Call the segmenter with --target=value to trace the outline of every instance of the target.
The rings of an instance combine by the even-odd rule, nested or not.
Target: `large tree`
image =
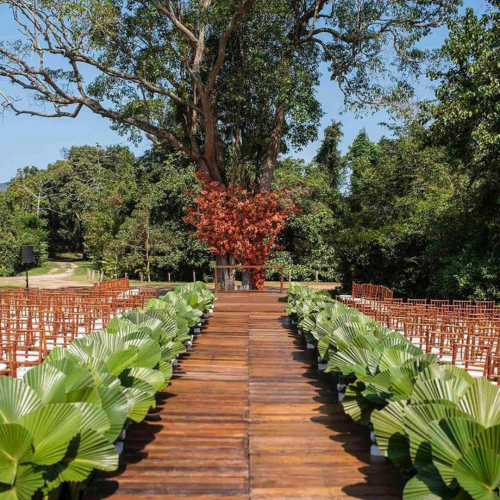
[[[498,62],[498,53],[500,49],[500,13],[498,1],[490,0],[491,6],[486,14],[477,16],[472,9],[467,9],[465,15],[451,23],[449,36],[438,54],[441,64],[438,70],[430,72],[430,76],[439,82],[436,92],[436,101],[430,110],[430,134],[437,143],[445,146],[455,167],[465,178],[465,186],[454,198],[443,236],[434,248],[435,262],[438,273],[433,288],[443,295],[459,294],[465,297],[476,299],[498,299],[500,295],[500,173],[498,161],[500,153],[500,121],[498,111],[500,107],[500,68]]]
[[[403,130],[393,139],[382,138],[376,143],[371,142],[365,131],[360,132],[351,146],[345,158],[345,162],[352,172],[346,197],[349,209],[342,218],[342,226],[332,239],[337,252],[340,275],[346,289],[350,289],[351,281],[368,282],[389,286],[399,295],[426,297],[436,280],[435,245],[444,239],[443,228],[449,220],[448,213],[457,193],[462,187],[462,177],[448,160],[446,148],[428,144],[428,131],[415,123],[407,130]],[[456,292],[442,298],[458,298]]]
[[[144,134],[152,141],[183,152],[213,180],[225,183],[254,184],[260,189],[270,189],[278,154],[288,147],[301,147],[315,137],[322,111],[315,94],[320,61],[326,61],[332,78],[340,86],[349,105],[379,104],[385,93],[379,82],[389,82],[387,72],[392,69],[398,80],[414,69],[420,54],[414,43],[454,12],[458,0],[228,0],[217,2],[206,0],[145,0],[122,2],[115,0],[0,0],[0,7],[8,7],[23,36],[20,40],[0,43],[0,75],[15,86],[0,90],[4,106],[17,113],[46,117],[77,117],[84,107],[112,121],[114,127],[137,138]],[[22,89],[33,99],[24,94],[17,98],[15,87]]]

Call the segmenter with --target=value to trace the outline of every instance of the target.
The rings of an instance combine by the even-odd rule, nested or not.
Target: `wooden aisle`
[[[342,499],[395,500],[402,497],[402,483],[398,471],[387,461],[370,461],[368,437],[345,414],[327,377],[317,373],[301,340],[291,329],[277,294],[264,293],[220,294],[213,314],[166,390],[158,396],[158,405],[143,422],[129,429],[121,467],[117,472],[100,477],[86,496],[86,500],[96,500],[110,497],[114,500],[163,499],[235,500]]]

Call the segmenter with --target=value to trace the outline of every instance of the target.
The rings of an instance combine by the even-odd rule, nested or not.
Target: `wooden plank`
[[[116,500],[153,499],[245,500],[342,499],[394,500],[402,497],[402,483],[398,472],[387,462],[371,463],[366,432],[357,427],[344,413],[329,380],[312,369],[310,355],[284,315],[284,303],[277,303],[278,293],[246,294],[219,294],[215,309],[202,333],[195,338],[193,349],[183,359],[170,385],[158,398],[158,407],[151,412],[143,423],[132,426],[129,431],[121,466],[117,472],[100,476],[86,495],[86,500],[109,498]]]
[[[345,414],[328,377],[317,372],[301,338],[293,332],[287,318],[282,317],[277,321],[259,313],[251,313],[249,320],[249,363],[250,431],[249,435],[250,451],[250,486],[252,499],[329,499],[364,498],[372,500],[379,499],[401,499],[402,484],[398,471],[386,462],[370,465],[369,444],[365,430],[358,428]]]

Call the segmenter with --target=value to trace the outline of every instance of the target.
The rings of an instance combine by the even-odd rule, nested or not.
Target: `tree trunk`
[[[147,281],[151,283],[151,274],[150,255],[150,251],[149,230],[149,226],[148,229],[146,244],[145,253],[146,263],[146,267]]]
[[[38,220],[40,218],[41,200],[41,193],[39,193],[39,195],[37,199],[37,211],[36,216]]]
[[[147,281],[151,283],[151,268],[150,257],[151,246],[150,223],[150,210],[149,205],[145,211],[145,251],[146,267]]]
[[[276,111],[275,118],[274,129],[271,135],[271,141],[264,159],[261,176],[259,184],[260,189],[268,191],[271,189],[274,171],[279,154],[282,137],[283,127],[285,116],[285,110],[280,106]]]
[[[286,112],[283,103],[277,105],[275,112],[273,130],[271,134],[271,140],[263,163],[261,176],[259,183],[259,189],[269,191],[272,185],[273,176],[280,150],[281,145]],[[290,62],[293,52],[288,51],[282,62],[280,79],[285,82],[290,78],[291,70],[291,66]],[[280,92],[280,99],[284,99],[286,85],[282,85]]]
[[[248,290],[250,289],[251,279],[251,271],[249,270],[243,270],[242,275],[242,287],[244,290]]]
[[[235,269],[231,269],[229,273],[229,285],[231,290],[235,290]],[[236,259],[234,255],[230,254],[228,257],[229,265],[233,266],[236,265]]]
[[[235,289],[235,269],[223,269],[218,271],[218,285],[220,290],[226,291]],[[221,257],[216,255],[216,266],[231,266],[236,265],[236,260],[234,255],[226,255]]]

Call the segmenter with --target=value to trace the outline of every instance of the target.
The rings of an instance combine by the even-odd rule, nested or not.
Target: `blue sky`
[[[84,109],[77,119],[62,118],[56,119],[46,119],[24,115],[14,116],[11,112],[0,116],[0,183],[7,181],[14,176],[18,168],[32,165],[42,168],[60,158],[62,149],[77,145],[94,145],[127,144],[127,140],[110,129],[109,121]],[[318,89],[318,96],[325,112],[322,122],[322,129],[334,120],[342,121],[344,134],[342,149],[346,149],[361,128],[365,127],[371,139],[376,140],[388,132],[380,123],[387,120],[387,116],[384,112],[368,113],[359,118],[350,112],[340,113],[342,109],[342,96],[325,71]],[[0,41],[11,40],[17,37],[16,27],[5,5],[0,5]],[[442,45],[447,33],[446,28],[439,28],[421,44],[427,48],[437,48]],[[309,160],[315,155],[318,145],[316,141],[294,155]],[[464,7],[473,7],[480,12],[484,12],[488,5],[486,0],[464,0]],[[418,86],[419,97],[428,97],[433,94],[428,82],[422,81]],[[138,147],[128,144],[133,151],[140,153],[149,147],[148,141],[144,140]],[[0,78],[0,89],[8,89],[9,85]]]

